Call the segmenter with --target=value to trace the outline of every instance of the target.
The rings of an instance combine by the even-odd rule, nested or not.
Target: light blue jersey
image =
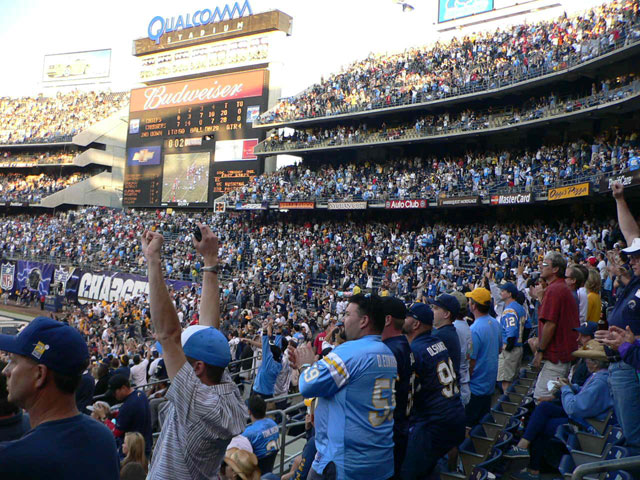
[[[268,456],[277,452],[279,448],[279,429],[275,421],[270,418],[263,418],[254,422],[246,427],[242,435],[246,437],[251,443],[254,453],[258,459]]]
[[[282,369],[282,364],[275,361],[269,345],[269,337],[266,335],[262,335],[262,363],[258,369],[254,383],[253,388],[254,391],[264,395],[272,396],[274,393],[274,389],[277,377]]]
[[[382,342],[380,335],[368,335],[360,339],[343,343],[300,375],[299,385],[301,394],[306,398],[319,397],[315,414],[316,442],[317,452],[312,468],[318,473],[322,473],[329,462],[334,462],[338,479],[388,479],[394,475],[393,440],[394,383],[397,376],[397,363],[392,351]]]
[[[500,318],[500,324],[502,331],[502,342],[506,343],[508,338],[515,337],[516,339],[514,346],[522,346],[523,334],[526,318],[526,314],[524,308],[519,303],[514,300],[506,306]]]

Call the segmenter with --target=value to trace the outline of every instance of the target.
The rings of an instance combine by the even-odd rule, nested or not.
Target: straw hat
[[[603,346],[602,344],[595,340],[589,340],[585,345],[576,351],[575,350],[572,354],[574,357],[585,358],[602,361],[609,361]]]
[[[224,462],[239,476],[244,480],[260,480],[261,474],[258,465],[258,461],[256,456],[248,451],[235,448],[227,450]]]

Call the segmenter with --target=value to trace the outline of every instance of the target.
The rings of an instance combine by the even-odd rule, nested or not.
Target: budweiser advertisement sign
[[[439,201],[440,206],[474,206],[479,204],[479,196],[460,196],[462,197],[441,198]]]
[[[315,209],[315,202],[279,202],[279,210],[304,209]]]
[[[367,201],[359,201],[357,202],[328,202],[327,206],[328,210],[363,210],[367,208]]]
[[[640,170],[636,170],[634,171],[630,171],[609,177],[605,178],[600,181],[600,192],[608,191],[612,191],[612,185],[616,182],[621,183],[624,187],[633,186],[640,184]]]
[[[500,205],[523,204],[532,203],[532,193],[527,193],[525,194],[516,194],[496,195],[492,195],[490,201],[490,205]]]
[[[579,197],[588,196],[590,192],[590,182],[585,182],[587,183],[583,183],[564,187],[552,188],[548,190],[548,201],[554,201]]]
[[[260,96],[263,92],[264,82],[264,69],[242,73],[212,76],[204,78],[151,86],[132,90],[130,101],[130,112],[149,111],[157,109],[195,105],[199,105],[228,100]]]
[[[385,209],[423,209],[428,207],[428,201],[425,199],[418,199],[414,200],[387,200],[385,203]]]

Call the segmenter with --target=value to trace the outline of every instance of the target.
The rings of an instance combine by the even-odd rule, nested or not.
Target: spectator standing
[[[186,478],[197,480],[208,480],[218,472],[228,444],[233,437],[241,433],[245,426],[247,412],[237,387],[225,370],[230,361],[230,351],[227,339],[218,330],[220,320],[218,276],[218,241],[209,228],[198,223],[203,236],[201,241],[194,240],[196,250],[204,257],[203,280],[200,307],[200,325],[189,326],[182,334],[175,307],[171,300],[162,272],[161,257],[163,238],[158,232],[145,231],[142,241],[143,251],[148,263],[151,319],[163,351],[163,356],[168,375],[172,381],[166,396],[169,402],[166,418],[154,452],[149,475],[155,480],[165,479]]]
[[[307,480],[335,478],[339,480],[355,478],[361,478],[387,480],[393,476],[393,387],[397,374],[396,360],[391,351],[381,340],[384,322],[381,298],[376,295],[357,294],[350,297],[343,321],[347,340],[304,371],[300,378],[300,392],[305,398],[318,397],[315,417],[317,454]],[[359,458],[357,462],[348,461],[355,455]]]
[[[246,427],[242,435],[250,441],[253,452],[258,459],[259,467],[262,474],[268,473],[272,471],[276,456],[279,449],[279,430],[278,426],[272,418],[265,418],[267,408],[265,400],[261,396],[254,395],[249,400],[249,412],[251,420],[251,424]]]
[[[431,303],[434,316],[432,335],[442,340],[446,347],[453,364],[457,383],[460,376],[460,350],[461,352],[460,342],[455,328],[453,322],[459,310],[459,305],[458,300],[454,296],[445,293],[438,296]]]
[[[440,458],[463,441],[465,433],[464,412],[452,360],[443,341],[431,334],[434,320],[434,313],[428,305],[421,303],[414,303],[408,310],[404,328],[407,333],[416,362],[415,369],[417,384],[410,419],[409,437],[407,443],[407,451],[403,462],[401,478],[410,480],[428,478],[431,474]]]
[[[127,432],[139,432],[143,437],[145,441],[145,455],[150,459],[153,444],[152,435],[151,415],[150,410],[149,401],[146,396],[142,391],[133,389],[128,378],[122,375],[114,375],[109,381],[109,387],[117,402],[122,404],[115,422],[115,427],[114,434],[119,441],[122,450],[122,443]]]
[[[413,393],[415,378],[414,368],[415,360],[408,341],[403,333],[403,329],[407,310],[405,305],[399,298],[389,296],[382,298],[383,308],[385,319],[385,324],[382,334],[383,343],[392,351],[397,362],[398,376],[396,381],[394,394],[395,400],[393,437],[394,445],[394,462],[395,478],[400,478],[401,467],[406,453],[409,424],[408,418],[411,410],[411,397]]]
[[[534,399],[538,400],[551,396],[547,386],[549,381],[567,377],[571,364],[571,353],[577,349],[577,341],[574,329],[580,327],[578,305],[564,278],[566,267],[566,259],[558,252],[550,252],[543,259],[540,266],[541,277],[547,284],[541,306],[538,312],[538,334],[539,338],[536,352],[533,361],[534,366],[542,368],[538,376],[534,391]]]
[[[133,358],[134,366],[131,367],[131,381],[134,387],[139,387],[147,384],[147,370],[149,365],[150,355],[149,351],[147,351],[147,355],[142,360],[139,354],[135,354]]]
[[[601,285],[601,277],[597,270],[590,268],[588,272],[588,277],[585,286],[588,293],[587,296],[588,303],[587,314],[587,322],[592,322],[597,325],[600,322],[602,314]]]
[[[499,356],[498,365],[498,376],[497,380],[502,383],[503,392],[506,392],[517,374],[523,354],[523,337],[526,315],[524,308],[516,300],[518,293],[517,287],[512,282],[508,282],[500,286],[500,294],[504,303],[505,307],[500,318],[500,324],[502,332],[502,349]]]
[[[470,328],[472,335],[473,349],[470,358],[470,387],[471,395],[469,403],[465,406],[466,425],[471,428],[478,423],[485,414],[489,412],[497,378],[498,370],[498,357],[500,353],[502,343],[500,327],[498,321],[489,314],[491,306],[491,293],[487,289],[479,287],[465,294],[468,299],[468,308],[475,319]]]
[[[75,328],[45,317],[37,317],[16,336],[0,335],[0,350],[10,353],[10,362],[2,372],[7,378],[8,400],[20,407],[24,407],[29,414],[32,429],[19,440],[2,443],[0,447],[0,477],[4,480],[33,480],[45,478],[86,478],[116,480],[119,475],[119,461],[114,438],[106,427],[88,416],[78,413],[75,400],[75,391],[89,362],[88,346]]]
[[[614,307],[608,318],[609,325],[624,331],[628,329],[637,338],[640,334],[640,308],[636,307],[640,293],[640,230],[624,198],[623,186],[616,182],[613,186],[613,195],[616,201],[619,225],[628,247],[622,250],[626,256],[631,267],[631,274],[625,269],[621,269],[619,265],[615,266],[621,285],[617,293]],[[613,396],[615,414],[623,430],[626,444],[633,447],[640,447],[640,381],[635,368],[629,363],[622,360],[609,364],[609,382]]]
[[[21,408],[8,401],[7,382],[5,376],[0,374],[0,442],[15,440],[20,438],[31,429],[28,414],[24,413]],[[0,360],[0,372],[6,367],[6,363]]]
[[[470,379],[469,368],[470,356],[473,349],[472,334],[468,323],[465,317],[468,309],[467,304],[467,300],[465,296],[462,292],[454,291],[451,294],[458,300],[459,306],[459,311],[453,324],[458,335],[460,346],[460,372],[459,383],[461,394],[461,399],[463,406],[467,405],[470,399],[471,394],[469,385]]]
[[[252,395],[260,395],[263,399],[268,399],[273,397],[275,387],[278,376],[282,369],[282,350],[271,340],[273,319],[271,319],[263,323],[261,344],[244,339],[243,341],[251,343],[262,348],[262,362],[258,369],[252,390]]]
[[[76,405],[78,409],[81,413],[88,414],[87,406],[91,405],[93,400],[96,384],[93,376],[87,368],[83,374],[79,385],[75,393]]]

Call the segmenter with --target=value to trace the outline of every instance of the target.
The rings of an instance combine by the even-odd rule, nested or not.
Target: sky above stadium
[[[71,0],[0,0],[0,63],[9,75],[3,75],[0,90],[0,96],[32,95],[44,90],[41,85],[44,56],[50,54],[112,48],[111,70],[114,88],[129,88],[135,84],[136,59],[131,55],[133,39],[147,37],[147,26],[155,15],[170,17],[188,13],[198,9],[222,7],[226,2],[211,0],[186,0],[178,2],[174,0],[135,1],[113,0],[106,2]],[[249,0],[254,13],[277,9],[293,16],[293,34],[286,42],[289,59],[284,66],[283,96],[293,95],[320,79],[320,75],[332,73],[354,60],[366,57],[369,52],[399,51],[408,46],[429,43],[434,37],[434,23],[437,13],[436,2],[417,1],[414,12],[403,13],[402,8],[391,0],[361,0],[316,2],[281,0]]]

